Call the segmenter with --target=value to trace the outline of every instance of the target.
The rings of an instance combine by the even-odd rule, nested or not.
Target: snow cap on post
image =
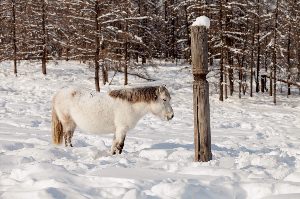
[[[205,26],[208,30],[210,26],[210,19],[208,17],[204,16],[199,16],[201,17],[197,17],[196,19],[197,20],[193,22],[192,26]]]

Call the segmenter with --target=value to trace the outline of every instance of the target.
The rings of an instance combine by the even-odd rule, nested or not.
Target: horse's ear
[[[162,89],[160,85],[156,90],[155,93],[155,101],[161,93]]]
[[[166,89],[166,85],[161,85],[163,86],[159,86],[158,91],[160,93],[164,92]]]
[[[161,92],[162,94],[163,88],[163,86],[159,86],[157,90],[157,91],[158,96]]]

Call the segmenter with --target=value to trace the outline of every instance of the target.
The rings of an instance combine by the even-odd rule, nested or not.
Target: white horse
[[[114,90],[107,93],[95,93],[86,91],[82,89],[72,87],[70,88],[65,88],[57,92],[53,98],[52,109],[52,133],[53,143],[57,144],[61,144],[64,138],[65,146],[72,146],[71,140],[76,126],[85,131],[96,134],[114,133],[114,136],[111,149],[111,154],[120,154],[122,151],[126,134],[129,130],[134,128],[138,121],[146,114],[150,112],[164,119],[169,120],[174,117],[174,113],[170,103],[171,97],[165,86],[157,86],[155,87],[148,87]]]

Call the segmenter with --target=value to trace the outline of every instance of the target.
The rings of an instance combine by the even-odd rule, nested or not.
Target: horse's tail
[[[54,103],[53,101],[52,110],[52,141],[53,143],[58,145],[62,143],[63,139],[63,128],[62,124],[59,119],[57,115],[56,111],[54,107]]]

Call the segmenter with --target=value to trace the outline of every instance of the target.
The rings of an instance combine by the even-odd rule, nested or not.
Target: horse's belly
[[[101,121],[96,124],[92,124],[89,122],[79,121],[75,121],[78,127],[85,132],[89,133],[98,134],[106,134],[113,133],[115,132],[115,128],[113,124],[105,123],[101,122]]]
[[[114,133],[115,131],[114,119],[113,114],[108,112],[104,113],[102,111],[102,114],[95,112],[88,112],[76,110],[73,111],[77,113],[75,114],[71,114],[74,121],[79,128],[85,132],[89,133],[98,134],[103,134]]]

